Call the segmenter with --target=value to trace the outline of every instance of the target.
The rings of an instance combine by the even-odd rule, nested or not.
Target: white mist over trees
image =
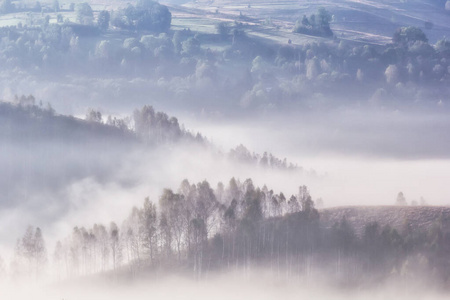
[[[1,0],[0,5],[0,151],[0,285],[3,299],[41,299],[37,290],[42,289],[46,298],[64,299],[81,298],[109,299],[126,298],[178,298],[180,290],[182,298],[234,298],[228,294],[255,285],[258,291],[238,296],[244,299],[266,299],[321,298],[315,294],[298,293],[299,286],[330,291],[331,298],[366,297],[366,291],[378,290],[382,299],[387,286],[397,293],[395,297],[420,297],[421,287],[447,295],[450,281],[450,207],[429,205],[447,203],[446,179],[449,171],[448,95],[450,91],[450,41],[446,0],[301,2],[291,1],[194,1],[172,0],[164,2],[145,0],[97,2],[25,1]]]
[[[450,275],[447,268],[449,237],[446,225],[450,214],[450,209],[441,210],[440,215],[426,227],[418,227],[418,221],[406,219],[401,227],[365,220],[359,225],[354,218],[333,216],[333,210],[317,210],[307,187],[300,186],[297,194],[287,197],[281,192],[277,194],[266,186],[256,188],[251,179],[240,181],[233,178],[225,185],[219,182],[215,189],[205,180],[194,185],[184,179],[176,192],[170,189],[164,189],[156,205],[147,197],[141,206],[132,208],[127,218],[120,223],[111,222],[107,225],[95,224],[91,227],[75,227],[69,235],[56,243],[51,260],[47,261],[47,253],[42,233],[39,228],[29,227],[17,244],[15,258],[8,274],[18,279],[24,276],[36,281],[44,278],[44,270],[59,280],[101,273],[116,278],[138,278],[147,272],[179,272],[197,279],[206,278],[216,272],[240,272],[247,274],[263,266],[270,270],[284,281],[312,280],[325,271],[332,286],[351,286],[378,285],[392,279],[409,282],[421,276],[432,276],[436,287],[444,286]],[[404,210],[404,195],[399,193],[398,207],[394,207],[390,210]],[[440,214],[429,207],[423,209],[428,214]]]
[[[257,252],[255,242],[250,235],[243,240],[239,235],[226,242],[225,238],[235,235],[237,230],[252,230],[246,234],[254,232],[256,224],[267,218],[280,217],[287,214],[293,214],[303,211],[307,213],[314,210],[314,204],[305,185],[300,187],[298,195],[292,195],[288,201],[282,193],[276,194],[265,186],[261,189],[254,187],[251,178],[241,182],[232,178],[226,188],[220,182],[215,190],[205,181],[192,185],[186,180],[182,181],[177,194],[168,188],[164,190],[156,207],[147,197],[142,207],[133,208],[128,218],[119,226],[112,221],[108,227],[96,223],[92,228],[76,227],[66,239],[57,242],[54,250],[52,263],[57,278],[59,279],[102,272],[109,270],[117,271],[124,266],[134,275],[151,266],[170,263],[170,259],[174,257],[179,264],[189,263],[196,277],[204,277],[203,273],[210,271],[211,266],[217,267],[227,257],[228,264],[234,260],[237,267],[242,259],[245,266]],[[17,246],[16,253],[18,268],[30,268],[29,272],[22,273],[35,274],[36,278],[47,262],[47,253],[40,229],[29,227]],[[217,251],[215,243],[223,243],[222,260],[213,260],[211,251]]]

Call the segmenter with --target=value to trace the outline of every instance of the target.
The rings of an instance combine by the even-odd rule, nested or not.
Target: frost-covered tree
[[[102,11],[100,11],[97,18],[97,25],[102,31],[106,31],[109,27],[110,18],[110,14],[108,11],[104,10]]]
[[[83,25],[92,25],[94,17],[92,8],[91,7],[87,2],[83,2],[76,5],[75,10],[76,14],[77,22]]]
[[[385,73],[386,82],[390,84],[394,84],[398,83],[399,79],[399,71],[397,66],[395,65],[389,65],[386,69],[384,75]]]

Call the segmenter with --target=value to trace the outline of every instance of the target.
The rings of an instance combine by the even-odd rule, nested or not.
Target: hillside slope
[[[388,225],[401,231],[408,224],[414,229],[427,229],[441,218],[444,223],[445,230],[450,230],[450,207],[442,206],[344,206],[324,209],[320,211],[321,221],[323,227],[330,228],[337,222],[345,217],[348,222],[355,230],[358,235],[362,234],[365,224],[372,222],[378,222],[381,226]]]

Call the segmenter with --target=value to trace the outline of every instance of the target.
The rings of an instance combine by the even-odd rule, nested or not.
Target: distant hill
[[[23,105],[0,102],[0,167],[2,171],[0,175],[0,188],[3,192],[0,198],[0,207],[13,206],[39,196],[46,198],[59,192],[72,183],[83,178],[92,177],[100,181],[111,178],[115,170],[123,160],[124,156],[139,142],[132,132],[97,122],[83,120],[70,116],[58,115],[49,107],[45,108],[31,104]]]
[[[362,234],[365,225],[370,222],[378,222],[381,226],[388,225],[399,230],[405,229],[406,223],[414,229],[429,229],[439,218],[443,218],[445,230],[450,230],[450,207],[444,206],[344,206],[342,207],[337,207],[320,210],[320,217],[322,225],[326,228],[331,228],[337,222],[345,217],[347,221],[355,230],[358,235]]]
[[[182,148],[189,144],[203,147],[207,151],[220,152],[198,133],[194,134],[180,126],[177,119],[169,116],[165,113],[156,111],[149,105],[134,111],[132,126],[124,120],[110,117],[104,124],[100,112],[91,111],[85,120],[71,116],[57,114],[50,106],[34,105],[34,96],[23,96],[14,103],[0,101],[0,146],[0,190],[4,191],[0,198],[0,206],[11,206],[18,202],[27,201],[39,191],[53,194],[72,183],[85,178],[93,178],[100,182],[120,180],[114,177],[121,166],[139,151],[147,152],[160,146],[169,148],[176,147]],[[302,168],[289,162],[285,159],[280,159],[269,153],[261,155],[251,152],[242,145],[226,154],[220,154],[238,164],[244,163],[248,166],[302,172]]]

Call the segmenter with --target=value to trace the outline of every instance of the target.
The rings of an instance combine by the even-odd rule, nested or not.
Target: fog
[[[98,144],[92,140],[90,145],[79,151],[73,145],[57,143],[52,139],[43,138],[26,150],[15,142],[3,145],[3,167],[6,171],[1,181],[5,183],[18,181],[22,182],[21,188],[11,189],[3,202],[0,229],[2,256],[7,259],[14,258],[13,247],[30,223],[39,226],[45,234],[48,253],[52,253],[56,241],[65,238],[75,226],[91,227],[95,224],[108,224],[112,221],[120,223],[128,216],[133,206],[141,207],[144,198],[149,196],[152,202],[158,203],[164,187],[177,191],[183,179],[188,179],[192,184],[207,179],[213,188],[220,182],[227,184],[232,176],[242,181],[250,177],[256,186],[266,185],[276,193],[283,192],[287,197],[298,194],[298,186],[307,185],[314,200],[322,198],[325,207],[393,205],[399,192],[403,192],[408,203],[419,202],[422,197],[431,205],[448,205],[448,194],[446,190],[446,179],[450,176],[448,159],[439,159],[431,153],[428,158],[412,152],[412,157],[400,158],[395,151],[381,149],[367,153],[362,147],[347,153],[346,149],[354,136],[354,132],[345,132],[340,135],[341,139],[335,139],[324,133],[320,134],[328,124],[306,122],[311,126],[303,129],[301,124],[277,122],[278,116],[240,120],[212,122],[209,118],[190,118],[188,113],[184,117],[186,127],[203,133],[215,145],[206,147],[189,143],[164,144],[150,147],[134,142],[129,142],[121,145],[104,140]],[[300,165],[304,169],[295,171],[267,169],[228,159],[223,153],[241,142],[257,153],[269,151]],[[72,293],[81,299],[88,299],[102,293],[102,288],[85,289],[85,294],[77,294],[78,287],[65,292],[66,286],[62,293]],[[381,131],[374,117],[372,126],[366,125],[369,134],[360,138],[371,142],[373,134]],[[124,284],[123,290],[119,290],[113,295],[130,293],[139,297],[141,291],[133,285],[129,287]],[[391,130],[404,131],[406,119],[415,127],[416,118],[402,118],[402,125]],[[296,146],[303,140],[307,140],[316,139],[316,143],[303,148]],[[319,296],[325,299],[337,297],[335,292],[321,292]],[[396,289],[376,297],[398,297]],[[308,285],[306,295],[316,295],[316,288]],[[381,134],[374,144],[389,144]],[[204,283],[195,283],[192,293],[198,293]],[[17,166],[23,165],[22,171],[13,171],[11,160]],[[419,137],[412,135],[405,143],[415,143]],[[270,299],[281,287],[275,286],[272,294],[263,294]],[[60,153],[70,153],[64,160],[58,161]],[[391,148],[404,147],[403,142],[396,142]],[[257,292],[257,288],[250,285],[249,294]],[[212,283],[220,290],[220,279]],[[114,146],[105,153],[105,145]],[[346,118],[347,125],[356,122]],[[150,292],[163,293],[159,288]],[[183,293],[180,299],[190,298]],[[57,284],[55,293],[61,293]],[[47,170],[48,164],[56,166]],[[13,229],[7,224],[15,224]],[[362,297],[359,293],[355,298]]]
[[[0,2],[0,252],[0,293],[10,299],[114,299],[154,297],[164,299],[288,299],[312,297],[322,299],[442,299],[450,284],[450,189],[450,131],[449,106],[450,80],[450,43],[447,39],[449,1],[348,1],[311,3],[307,1],[264,2],[171,0],[165,1],[77,1],[4,1]]]
[[[324,299],[365,299],[369,300],[384,299],[412,299],[416,300],[427,299],[437,300],[446,299],[446,295],[420,285],[399,288],[390,284],[376,288],[358,291],[351,291],[327,287],[319,280],[307,283],[300,281],[285,281],[264,270],[258,270],[258,274],[251,272],[244,277],[240,273],[223,275],[213,274],[208,278],[202,281],[191,280],[180,276],[163,276],[159,278],[149,278],[145,281],[139,280],[126,284],[95,278],[91,278],[89,282],[82,280],[75,283],[64,283],[48,285],[41,287],[29,287],[20,290],[20,285],[8,287],[2,291],[2,295],[12,300],[33,299],[39,300],[44,299],[75,299],[79,300],[96,299],[101,300],[105,299],[116,300],[128,298],[137,299],[157,298],[162,299],[209,299],[213,297],[220,300],[225,299],[242,300],[252,298],[267,300],[280,298],[287,299],[309,298]]]
[[[185,127],[194,132],[201,132],[213,145],[206,147],[189,143],[166,144],[147,147],[134,141],[121,144],[102,138],[85,143],[66,144],[57,137],[38,137],[24,149],[20,142],[7,140],[2,147],[3,185],[21,181],[21,186],[11,185],[2,203],[0,234],[2,256],[8,260],[14,257],[13,251],[16,240],[21,237],[27,226],[32,224],[40,227],[45,234],[48,253],[52,253],[56,241],[65,238],[75,226],[91,227],[95,224],[108,224],[112,221],[120,223],[128,216],[133,206],[141,207],[145,196],[157,205],[164,187],[177,191],[183,178],[195,183],[208,180],[213,188],[220,182],[227,184],[232,176],[242,181],[250,177],[256,186],[266,185],[276,193],[283,192],[287,197],[297,194],[299,185],[307,185],[314,200],[321,198],[325,207],[394,205],[398,192],[403,192],[409,205],[424,198],[429,205],[448,205],[449,194],[446,188],[450,167],[446,153],[438,151],[446,146],[447,140],[435,136],[445,136],[445,119],[438,113],[433,113],[435,117],[394,112],[345,112],[304,114],[297,120],[285,122],[291,116],[278,113],[267,116],[214,120],[209,117],[175,109]],[[301,170],[291,171],[267,169],[228,159],[224,153],[239,144],[243,144],[256,153],[271,152],[301,166]],[[78,288],[71,288],[66,292],[65,287],[62,293],[72,293],[81,299],[107,297],[101,288],[87,289],[84,294],[76,295]],[[140,288],[126,286],[112,294],[132,294],[139,298]],[[319,297],[336,299],[336,292],[320,293]],[[397,297],[397,291],[390,291],[374,297]],[[198,293],[204,283],[195,283],[191,293]],[[307,294],[317,295],[316,287],[306,286]],[[280,287],[276,286],[271,294],[264,294],[270,300]],[[413,128],[419,127],[422,132],[407,135]],[[256,293],[258,288],[250,286],[248,293]],[[213,285],[220,289],[220,281],[213,281]],[[164,293],[159,288],[147,292]],[[390,129],[387,138],[384,133],[386,128]],[[190,298],[183,293],[180,299]],[[17,300],[28,295],[17,295]],[[55,293],[61,293],[58,286]],[[7,224],[15,224],[13,229]],[[398,140],[389,137],[398,136]]]
[[[446,179],[449,175],[448,139],[448,119],[445,114],[436,112],[426,113],[375,111],[361,109],[316,113],[301,113],[265,116],[249,120],[217,121],[205,118],[190,118],[186,116],[186,123],[202,132],[218,144],[231,147],[236,140],[241,141],[246,145],[258,152],[270,151],[282,157],[286,156],[308,170],[313,170],[320,175],[324,175],[327,179],[317,183],[310,183],[313,191],[325,199],[326,206],[349,205],[389,205],[394,203],[398,192],[403,190],[409,201],[427,198],[429,204],[438,205],[449,205],[450,194],[446,191]]]
[[[47,165],[48,161],[39,161],[39,154],[27,153],[30,157],[26,168],[41,175],[38,184],[22,185],[21,190],[16,193],[10,189],[11,194],[3,203],[0,234],[2,242],[11,247],[29,224],[38,224],[46,232],[46,236],[53,242],[68,233],[75,226],[87,226],[97,223],[107,223],[124,219],[133,206],[141,205],[144,198],[149,196],[153,202],[158,203],[159,196],[165,187],[177,190],[182,180],[187,179],[192,182],[198,182],[207,179],[213,187],[219,182],[227,183],[233,176],[242,180],[251,178],[259,185],[267,184],[278,191],[295,194],[299,185],[321,180],[302,173],[288,173],[281,171],[264,170],[231,162],[218,153],[199,147],[181,144],[180,147],[155,149],[115,149],[116,155],[110,157],[116,162],[108,167],[98,162],[99,155],[105,160],[104,153],[99,153],[82,151],[74,154],[70,159],[58,164],[61,169],[43,170],[41,164]],[[80,166],[80,162],[92,164],[93,171],[73,172],[73,164]],[[11,160],[23,160],[23,154],[16,151],[5,154]],[[53,181],[61,176],[70,177],[54,186]],[[9,180],[12,173],[5,173],[3,180]],[[16,224],[13,233],[6,224]],[[64,147],[57,150],[63,152],[67,151]],[[8,200],[13,202],[7,206]],[[48,144],[44,149],[49,150]],[[117,152],[122,153],[119,157]]]

